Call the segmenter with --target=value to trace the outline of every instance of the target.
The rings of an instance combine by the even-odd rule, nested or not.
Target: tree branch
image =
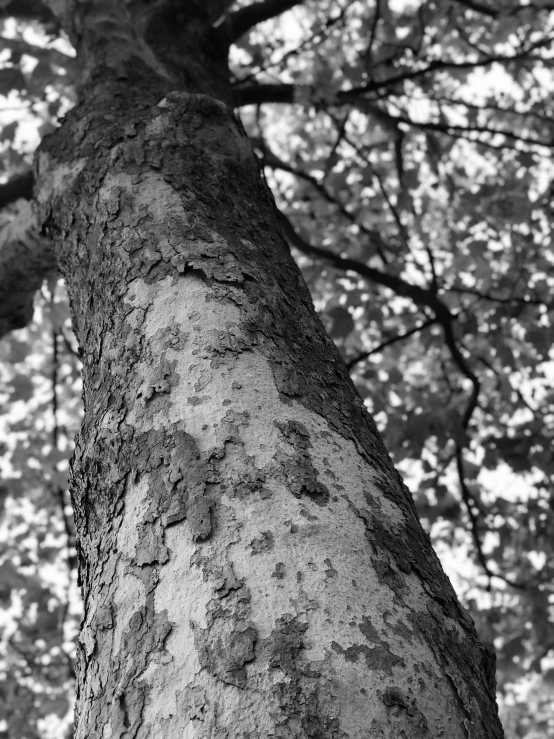
[[[373,18],[370,32],[370,36],[367,48],[363,56],[370,61],[372,59],[372,55],[373,47],[376,37],[377,26],[381,16],[381,0],[376,0],[375,5],[374,14]]]
[[[473,389],[470,399],[462,420],[463,429],[466,429],[477,402],[480,386],[479,380],[469,367],[456,342],[452,325],[456,317],[434,291],[407,282],[401,278],[381,271],[352,259],[343,257],[308,243],[297,233],[287,216],[280,212],[284,233],[289,243],[303,253],[310,256],[316,256],[329,262],[334,266],[345,271],[352,271],[371,281],[389,288],[398,295],[410,298],[415,304],[432,309],[435,315],[435,319],[443,328],[445,342],[456,364],[464,376],[471,380]]]
[[[489,583],[487,588],[490,592],[491,586],[490,582],[492,578],[498,578],[515,589],[526,590],[526,585],[493,572],[489,567],[486,557],[483,551],[482,545],[479,533],[478,519],[472,507],[472,503],[475,503],[474,498],[469,489],[465,480],[465,475],[463,467],[463,450],[461,445],[457,443],[455,456],[458,476],[462,498],[470,520],[471,535],[473,540],[478,560],[482,567],[488,579]]]
[[[286,83],[269,83],[265,84],[255,83],[243,84],[239,81],[234,88],[234,101],[235,107],[241,107],[247,105],[269,103],[294,104],[296,101],[296,91],[301,88],[297,85]],[[355,104],[360,98],[361,94],[358,90],[354,91],[346,90],[344,91],[339,91],[336,96],[336,105],[341,105],[349,103]],[[367,92],[371,91],[369,88]]]
[[[505,304],[512,304],[517,303],[529,305],[544,305],[549,306],[549,304],[542,300],[523,297],[518,297],[502,298],[487,294],[475,289],[455,286],[450,286],[448,290],[456,293],[473,295],[487,301]]]
[[[23,20],[33,20],[38,21],[55,29],[59,29],[59,23],[57,19],[50,9],[40,0],[4,0],[0,5],[0,18],[13,17]]]
[[[428,327],[437,323],[437,318],[432,318],[418,325],[411,329],[388,340],[383,342],[377,346],[370,350],[362,353],[356,357],[346,362],[346,366],[350,370],[357,364],[374,354],[379,353],[386,347],[405,339],[419,332]]]
[[[228,46],[235,42],[257,24],[281,14],[295,6],[302,3],[304,0],[260,0],[244,7],[242,7],[226,16],[222,23],[216,29],[219,42],[224,42]]]
[[[523,136],[508,130],[504,130],[488,127],[490,126],[466,125],[462,125],[446,123],[439,123],[431,121],[421,122],[417,122],[405,115],[393,115],[375,106],[368,106],[369,111],[373,113],[372,108],[377,108],[380,114],[390,120],[390,122],[396,124],[403,123],[411,127],[423,130],[429,130],[441,132],[453,136],[459,135],[456,132],[465,133],[482,133],[494,136],[498,135],[532,145],[552,147],[554,140],[543,142],[534,138]]]
[[[459,4],[478,13],[492,18],[496,18],[506,11],[491,8],[476,0],[455,0]],[[537,6],[532,3],[528,4],[524,4],[516,5],[507,15],[511,16],[523,10],[530,9],[537,11],[545,10],[550,11],[554,8],[554,4],[546,4]]]
[[[490,592],[491,586],[490,582],[492,575],[482,548],[478,527],[478,519],[473,509],[472,504],[474,502],[466,482],[463,466],[463,449],[460,444],[456,444],[456,465],[462,498],[469,517],[470,523],[471,533],[477,557],[489,581],[487,588]]]
[[[333,105],[355,104],[367,94],[389,88],[404,82],[424,77],[432,73],[452,69],[474,69],[491,65],[495,63],[508,63],[528,58],[530,53],[538,49],[552,44],[553,38],[547,38],[530,45],[519,53],[510,55],[494,54],[482,59],[458,62],[438,59],[430,61],[427,66],[420,69],[411,69],[389,78],[379,81],[373,80],[362,86],[345,90],[337,91]],[[240,80],[236,85],[234,91],[236,107],[250,104],[275,103],[294,103],[297,86],[293,84],[266,84],[252,83],[241,86]]]
[[[499,15],[499,11],[482,4],[473,0],[455,0],[459,4],[465,7],[481,14],[486,15],[492,18],[495,18]]]
[[[462,430],[466,432],[474,411],[477,406],[480,390],[480,382],[461,352],[454,335],[453,324],[456,319],[456,315],[452,313],[447,305],[438,296],[435,290],[421,287],[412,283],[407,282],[401,278],[381,271],[355,260],[338,255],[308,243],[297,233],[287,216],[280,212],[284,234],[290,244],[305,254],[318,257],[345,271],[352,271],[367,279],[390,289],[400,296],[410,298],[415,304],[432,309],[435,316],[435,321],[440,324],[443,330],[444,340],[455,364],[463,375],[471,381],[472,389],[467,405],[462,417]]]
[[[454,319],[447,306],[431,291],[403,280],[402,278],[386,273],[350,258],[346,258],[322,248],[313,245],[307,242],[299,235],[286,215],[280,213],[283,229],[286,237],[290,244],[306,255],[315,256],[328,262],[339,269],[346,271],[352,271],[371,281],[389,288],[398,295],[410,298],[417,304],[432,308],[440,321],[445,320],[449,321]]]
[[[12,330],[24,327],[32,319],[34,294],[48,274],[56,269],[55,255],[51,243],[39,236],[34,214],[29,203],[24,203],[18,214],[0,233],[0,337]]]
[[[340,214],[344,216],[348,221],[356,225],[362,233],[371,239],[375,240],[375,245],[376,251],[384,264],[389,263],[383,248],[386,247],[379,233],[368,228],[357,220],[355,214],[351,213],[342,202],[332,195],[322,182],[307,172],[296,169],[286,162],[282,160],[269,149],[262,137],[257,138],[250,138],[253,146],[259,148],[263,155],[263,164],[268,166],[288,172],[301,179],[311,184],[314,189],[329,203],[337,208]]]
[[[473,385],[462,419],[462,430],[466,432],[473,414],[477,406],[481,387],[479,379],[468,364],[459,347],[454,334],[453,323],[456,317],[438,296],[438,285],[433,284],[431,288],[424,288],[408,282],[397,276],[384,272],[352,259],[346,258],[306,242],[296,231],[292,223],[284,214],[280,213],[285,236],[289,242],[303,253],[324,259],[340,269],[353,271],[371,281],[389,288],[399,295],[410,298],[415,304],[429,308],[434,312],[437,322],[442,326],[445,342],[454,362],[460,371]],[[253,142],[261,149],[268,164],[279,167],[305,179],[314,185],[323,197],[339,206],[343,214],[350,215],[344,206],[336,202],[321,183],[307,173],[296,172],[291,166],[283,162],[268,150],[263,139]],[[388,198],[380,180],[377,176],[381,189],[395,216],[401,237],[408,244],[407,234],[396,210]],[[365,232],[369,237],[373,235]]]

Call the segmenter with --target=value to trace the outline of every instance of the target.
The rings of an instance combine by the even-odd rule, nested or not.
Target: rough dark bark
[[[335,348],[315,314],[309,294],[281,235],[279,218],[241,125],[217,96],[227,99],[220,58],[203,61],[210,44],[201,44],[192,70],[164,71],[176,48],[164,13],[156,13],[154,32],[126,16],[95,57],[95,45],[111,19],[122,19],[120,6],[84,2],[71,30],[79,44],[79,28],[88,28],[81,101],[58,131],[43,144],[36,166],[41,223],[53,242],[68,287],[77,335],[83,354],[85,417],[72,467],[72,492],[78,535],[85,614],[79,645],[78,737],[342,738],[441,737],[487,739],[503,735],[496,714],[490,655],[479,642],[471,620],[459,604],[418,521],[410,495],[401,482]],[[209,39],[200,29],[205,11],[176,35]]]

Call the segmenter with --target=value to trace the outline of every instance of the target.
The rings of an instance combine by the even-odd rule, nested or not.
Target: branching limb
[[[57,29],[59,24],[57,19],[47,5],[40,0],[4,0],[0,5],[0,18],[13,17],[23,20],[36,21],[53,26]]]
[[[364,55],[366,59],[371,60],[372,56],[373,48],[376,37],[377,26],[381,16],[381,0],[376,0],[375,5],[374,14],[373,18],[370,32],[370,36],[368,44],[367,49]]]
[[[489,568],[488,563],[483,551],[478,526],[478,518],[473,508],[474,501],[466,482],[463,466],[463,449],[461,444],[456,444],[456,465],[462,498],[468,514],[470,522],[471,533],[474,544],[477,557],[489,581],[487,590],[491,589],[490,579],[493,575]]]
[[[343,204],[336,200],[333,196],[317,178],[310,174],[294,167],[281,159],[270,150],[265,142],[262,138],[251,138],[252,145],[257,148],[263,153],[263,164],[275,169],[279,169],[294,175],[299,178],[309,183],[327,202],[338,207],[340,212],[350,220],[354,218],[348,211]]]
[[[480,14],[485,15],[492,18],[497,18],[499,11],[484,4],[475,0],[456,0],[457,3]]]
[[[548,141],[541,141],[534,137],[525,136],[513,131],[494,128],[483,125],[463,125],[433,122],[434,121],[418,122],[414,121],[406,115],[393,115],[381,110],[381,114],[386,116],[397,125],[402,123],[414,128],[424,131],[435,131],[446,134],[452,137],[464,134],[483,134],[493,136],[503,136],[514,141],[518,141],[526,144],[549,147],[553,144],[552,140]]]
[[[303,253],[321,258],[338,268],[353,271],[373,282],[386,286],[398,294],[410,298],[418,305],[432,309],[435,315],[422,324],[405,333],[390,340],[350,361],[347,366],[350,370],[355,364],[389,345],[416,333],[433,324],[440,324],[443,330],[444,339],[455,364],[460,371],[472,383],[472,389],[461,420],[461,425],[465,436],[474,412],[478,404],[480,389],[480,381],[467,362],[459,347],[454,334],[453,323],[456,317],[438,297],[434,289],[425,289],[351,259],[345,258],[308,243],[297,233],[289,219],[281,213],[284,233],[288,241]],[[459,481],[463,500],[468,512],[472,535],[478,559],[490,581],[491,577],[498,577],[515,588],[525,587],[491,571],[484,554],[479,536],[477,517],[472,506],[473,498],[466,482],[463,466],[464,439],[460,439],[456,445],[456,458]]]
[[[228,46],[235,42],[257,24],[277,16],[297,5],[302,3],[304,0],[261,0],[240,8],[226,16],[222,23],[217,28],[217,32],[218,40]]]
[[[380,353],[385,348],[420,332],[426,328],[437,323],[437,318],[431,318],[407,331],[396,336],[382,343],[370,350],[362,353],[356,357],[350,360],[345,364],[350,371],[357,364],[363,361],[374,354]]]
[[[377,269],[353,259],[344,257],[317,246],[311,244],[304,240],[297,232],[287,216],[281,213],[281,221],[284,233],[289,243],[303,253],[309,256],[315,256],[328,262],[339,269],[347,271],[352,271],[371,281],[389,288],[399,295],[410,298],[417,304],[430,307],[444,319],[448,314],[448,319],[453,318],[447,306],[428,290],[407,282],[401,278]]]
[[[56,270],[56,263],[52,245],[38,234],[35,216],[28,202],[20,208],[19,214],[0,231],[0,337],[12,330],[24,327],[32,319],[34,294],[48,274]]]
[[[454,334],[453,324],[456,319],[456,315],[452,313],[447,305],[438,296],[435,290],[421,287],[408,282],[397,276],[384,272],[352,259],[343,257],[308,243],[298,234],[289,219],[281,213],[282,226],[286,237],[290,244],[306,255],[318,257],[345,271],[352,271],[373,282],[384,286],[392,290],[398,295],[409,298],[417,305],[431,309],[435,316],[434,320],[441,325],[443,331],[445,343],[449,350],[455,364],[463,375],[471,381],[472,389],[467,405],[462,417],[462,430],[466,432],[473,414],[478,404],[480,389],[480,381],[467,362],[459,347]]]
[[[450,291],[462,294],[466,294],[473,295],[481,299],[502,304],[512,304],[517,303],[529,305],[548,305],[544,300],[522,297],[517,297],[503,298],[484,293],[478,290],[470,288],[452,286],[448,288]]]
[[[289,83],[262,83],[252,82],[245,84],[238,83],[234,89],[234,103],[236,107],[254,104],[272,103],[293,104],[296,102],[296,92],[299,86]],[[337,105],[351,104],[355,105],[359,100],[363,98],[363,93],[356,91],[345,90],[339,91],[336,95],[336,99],[332,104]],[[368,85],[366,92],[370,92],[371,85]]]
[[[376,93],[385,90],[392,90],[399,85],[409,81],[423,79],[434,73],[446,70],[469,70],[490,66],[495,63],[507,64],[529,59],[531,53],[541,48],[552,45],[553,39],[549,37],[530,45],[516,54],[509,55],[493,54],[480,59],[457,62],[441,59],[433,60],[426,66],[419,69],[409,69],[394,76],[381,80],[373,80],[362,86],[340,91],[336,95],[332,105],[341,105],[345,104],[360,105],[368,93]],[[269,84],[249,83],[245,85],[238,83],[234,91],[236,107],[250,104],[275,103],[285,103],[294,104],[296,85],[284,83],[280,84]]]
[[[475,0],[456,0],[457,3],[475,12],[492,18],[496,18],[506,11],[493,8]],[[526,4],[521,4],[515,6],[507,15],[514,15],[519,12],[530,8],[536,11],[551,11],[554,7],[554,3],[547,3],[541,4],[537,7],[534,3]]]
[[[462,417],[462,428],[465,433],[469,426],[470,421],[478,404],[480,389],[480,381],[468,364],[461,352],[453,332],[452,321],[447,324],[443,324],[445,342],[449,349],[454,362],[460,371],[472,383],[472,390],[466,407]]]
[[[275,169],[279,169],[288,172],[301,179],[307,182],[329,203],[336,207],[341,215],[350,222],[356,225],[363,234],[374,241],[376,251],[384,264],[389,263],[383,248],[386,246],[378,233],[369,229],[357,220],[356,216],[347,209],[343,203],[339,200],[326,188],[325,184],[307,172],[295,168],[275,155],[268,147],[262,137],[255,139],[251,139],[253,145],[259,149],[263,155],[263,164]],[[347,140],[343,130],[341,135]]]
[[[398,295],[409,298],[417,305],[431,309],[435,315],[435,319],[444,329],[446,342],[458,365],[464,368],[464,373],[468,378],[472,374],[455,342],[455,338],[452,329],[452,324],[456,317],[442,300],[433,291],[408,282],[398,276],[387,273],[353,259],[344,257],[317,246],[310,244],[299,235],[286,215],[280,213],[283,231],[289,243],[303,253],[309,256],[315,256],[328,262],[339,269],[354,272],[367,279],[390,289]]]
[[[489,581],[487,590],[491,591],[491,582],[492,578],[498,578],[510,586],[516,589],[523,590],[527,589],[526,585],[510,579],[502,575],[493,572],[490,568],[483,550],[482,544],[479,532],[478,517],[473,509],[474,499],[469,489],[465,480],[465,475],[463,467],[463,449],[461,445],[457,443],[456,448],[456,464],[462,498],[470,521],[471,534],[474,544],[478,560],[482,567]]]

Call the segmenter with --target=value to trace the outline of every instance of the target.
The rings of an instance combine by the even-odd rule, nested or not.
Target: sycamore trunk
[[[157,87],[135,73],[88,80],[80,104],[43,148],[38,163],[38,197],[45,233],[55,240],[59,264],[67,282],[78,339],[83,352],[85,416],[72,467],[72,493],[77,524],[85,613],[78,649],[77,739],[282,739],[500,738],[488,652],[480,645],[470,618],[460,606],[417,519],[412,501],[393,467],[336,350],[314,312],[308,292],[280,232],[277,213],[242,128],[225,105],[206,95]]]

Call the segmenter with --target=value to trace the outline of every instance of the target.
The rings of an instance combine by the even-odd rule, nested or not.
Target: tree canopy
[[[222,4],[211,41],[230,53],[234,107],[246,129],[281,211],[285,232],[327,330],[339,348],[395,462],[406,478],[424,523],[462,600],[470,609],[482,639],[496,648],[499,704],[507,736],[546,739],[554,730],[554,636],[553,359],[554,257],[552,237],[554,3],[480,0],[262,0]],[[67,461],[80,416],[79,353],[71,329],[63,286],[53,272],[36,297],[34,322],[2,338],[0,377],[2,459],[0,493],[3,514],[0,544],[0,737],[62,737],[71,715],[72,645],[79,617],[73,527],[67,491]],[[31,162],[39,139],[53,130],[75,101],[76,59],[70,43],[49,9],[37,0],[1,2],[0,89],[0,273],[15,249],[24,273],[34,245],[43,241],[33,222]],[[29,321],[29,295],[21,296],[15,279],[0,279],[0,324],[4,333]]]

